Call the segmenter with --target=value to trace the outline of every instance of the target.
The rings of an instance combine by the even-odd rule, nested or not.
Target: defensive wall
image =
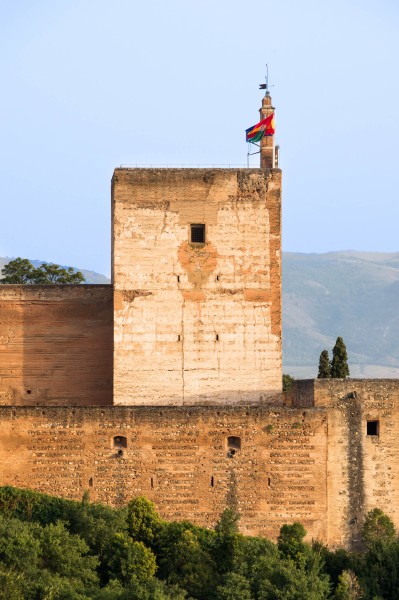
[[[0,405],[112,405],[113,291],[111,285],[42,285],[0,285]]]
[[[300,520],[308,531],[308,537],[322,540],[332,547],[341,546],[356,548],[359,542],[359,532],[365,513],[377,506],[387,513],[399,529],[399,414],[399,382],[395,380],[348,380],[298,381],[292,394],[286,396],[286,405],[241,406],[85,407],[0,407],[0,484],[33,488],[47,493],[78,499],[88,489],[92,499],[118,506],[140,493],[154,501],[163,517],[169,519],[189,519],[202,525],[213,526],[225,506],[234,506],[241,512],[241,532],[275,538],[282,524]]]

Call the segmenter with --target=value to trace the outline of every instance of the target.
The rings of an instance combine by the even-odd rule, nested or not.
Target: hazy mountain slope
[[[319,355],[324,347],[330,351],[338,335],[343,336],[348,349],[351,371],[354,376],[399,376],[399,254],[366,253],[349,251],[323,254],[307,254],[287,253],[283,254],[283,348],[284,370],[298,376],[316,375]]]
[[[77,269],[81,271],[85,278],[85,283],[90,284],[110,284],[110,279],[103,275],[95,272],[82,269]],[[6,263],[7,264],[10,260],[14,260],[12,258],[4,257],[0,257],[0,272]],[[43,263],[48,261],[32,260],[29,259],[32,264],[36,267]],[[66,265],[60,265],[64,267]]]

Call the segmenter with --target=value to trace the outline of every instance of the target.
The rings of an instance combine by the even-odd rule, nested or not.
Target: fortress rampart
[[[155,501],[164,519],[189,519],[198,524],[213,526],[225,506],[234,506],[241,514],[241,531],[276,538],[281,524],[299,521],[305,525],[309,538],[319,539],[333,546],[357,547],[362,520],[367,511],[377,506],[386,512],[399,528],[399,459],[399,418],[399,382],[380,380],[317,380],[304,383],[314,389],[314,404],[305,406],[264,406],[52,407],[0,407],[0,484],[32,488],[47,493],[80,499],[85,490],[89,490],[91,499],[120,506],[140,493]]]

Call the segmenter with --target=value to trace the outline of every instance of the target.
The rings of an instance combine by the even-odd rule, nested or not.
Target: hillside
[[[283,253],[283,345],[284,371],[298,377],[311,377],[317,375],[318,360],[321,350],[326,349],[330,351],[338,335],[343,336],[348,349],[351,377],[399,377],[399,318],[398,307],[399,285],[399,253],[371,253],[346,251],[316,254]]]

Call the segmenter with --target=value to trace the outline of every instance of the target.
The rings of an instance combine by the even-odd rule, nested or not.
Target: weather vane
[[[268,68],[268,64],[266,64],[266,70],[265,83],[259,84],[259,89],[264,90],[265,90],[265,95],[269,95],[269,72]],[[272,86],[270,86],[270,87],[274,87]]]

